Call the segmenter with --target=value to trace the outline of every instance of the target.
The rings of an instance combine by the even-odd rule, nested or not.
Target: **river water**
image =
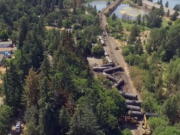
[[[114,14],[119,18],[123,18],[127,20],[128,18],[128,20],[132,20],[136,19],[136,18],[139,14],[143,15],[147,13],[144,9],[144,11],[139,9],[130,7],[128,4],[120,4],[113,13]],[[88,4],[92,6],[92,7],[96,7],[97,11],[100,11],[107,6],[107,1],[97,1],[99,0],[91,2]]]
[[[131,7],[127,4],[120,4],[114,12],[113,12],[117,17],[123,19],[121,18],[132,20],[137,19],[135,18],[139,15],[142,15],[147,14],[147,11],[138,9],[137,8],[133,8]],[[96,0],[91,2],[88,4],[94,7],[96,7],[97,11],[100,11],[107,6],[107,1],[105,1],[101,0],[101,1]],[[175,5],[180,4],[180,0],[163,0],[164,5],[167,1],[169,2],[169,6],[170,8],[174,8]],[[159,0],[153,0],[153,2],[157,2]]]

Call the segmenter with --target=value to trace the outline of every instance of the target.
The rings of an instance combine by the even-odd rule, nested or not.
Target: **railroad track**
[[[116,48],[120,46],[115,42],[115,39],[109,35],[108,36],[107,27],[108,24],[107,19],[107,15],[110,15],[118,6],[123,0],[116,0],[116,1],[112,3],[107,7],[100,12],[99,15],[100,22],[100,26],[103,31],[103,35],[102,36],[104,40],[105,44],[105,46],[104,48],[109,57],[116,66],[119,66],[123,68],[125,70],[119,74],[115,74],[114,78],[121,78],[124,82],[124,87],[120,87],[122,88],[124,92],[127,92],[138,96],[136,97],[141,100],[140,94],[138,92],[134,86],[132,81],[130,77],[128,66],[123,57],[121,48],[118,49]],[[131,130],[133,134],[134,135],[142,135],[142,121],[139,121],[139,126]]]

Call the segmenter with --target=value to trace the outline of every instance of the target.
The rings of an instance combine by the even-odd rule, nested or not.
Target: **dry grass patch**
[[[0,74],[5,74],[6,72],[6,68],[4,67],[0,67]]]
[[[138,91],[141,91],[143,87],[144,77],[146,73],[146,71],[139,68],[140,67],[135,66],[131,66],[129,67],[130,73],[130,75],[132,80],[135,87]]]
[[[45,29],[48,30],[55,30],[64,31],[65,29],[66,28],[61,28],[50,26],[45,26]]]

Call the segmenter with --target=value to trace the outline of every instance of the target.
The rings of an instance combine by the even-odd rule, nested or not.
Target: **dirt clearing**
[[[99,66],[103,64],[103,60],[99,58],[92,57],[88,57],[87,59],[89,64],[91,68],[95,66]]]

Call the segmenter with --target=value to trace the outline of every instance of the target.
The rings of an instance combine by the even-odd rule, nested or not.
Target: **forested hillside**
[[[118,122],[118,118],[126,112],[125,105],[123,97],[121,97],[116,89],[107,88],[100,82],[93,78],[87,63],[86,56],[92,55],[92,48],[91,44],[97,42],[96,37],[101,31],[99,28],[98,17],[94,8],[88,7],[85,8],[80,0],[13,0],[0,0],[0,35],[4,34],[16,44],[17,50],[12,58],[5,61],[6,73],[3,77],[3,82],[0,95],[4,98],[4,104],[0,106],[0,135],[6,135],[11,132],[11,127],[16,120],[22,121],[24,125],[23,135],[61,135],[65,134],[74,135],[94,135],[117,134],[121,134],[121,127]],[[128,131],[123,132],[128,134]]]
[[[16,48],[14,52],[2,62],[0,66],[6,69],[4,74],[0,73],[0,135],[18,134],[27,135],[131,135],[130,129],[124,129],[129,126],[121,119],[128,114],[126,101],[117,89],[111,87],[112,83],[103,76],[94,77],[93,73],[88,64],[87,57],[96,57],[105,60],[103,47],[97,38],[104,34],[100,26],[99,17],[95,7],[88,6],[86,2],[91,0],[0,0],[0,42],[12,41],[12,45]],[[149,13],[143,16],[139,15],[134,21],[120,19],[114,14],[108,17],[107,33],[116,39],[121,45],[115,49],[123,48],[123,55],[129,67],[132,80],[142,99],[143,117],[146,111],[157,115],[148,119],[148,124],[150,127],[153,135],[180,135],[180,21],[176,12],[171,16],[166,15],[162,5],[160,9],[153,8]],[[127,0],[126,3],[130,2],[139,7],[143,5],[141,0]],[[14,128],[18,122],[21,122],[22,127],[18,133],[14,133]]]
[[[153,135],[166,135],[170,134],[175,135],[180,133],[179,126],[180,128],[180,77],[180,21],[177,17],[176,12],[171,16],[166,15],[164,11],[164,7],[161,5],[160,9],[153,8],[149,14],[143,16],[139,15],[136,20],[127,20],[119,19],[114,15],[111,17],[109,17],[109,24],[108,29],[115,38],[124,43],[123,49],[123,53],[126,61],[129,65],[131,76],[135,86],[141,94],[143,99],[143,107],[145,111],[152,112],[156,112],[159,118],[153,117],[149,119],[149,124]]]
[[[179,49],[180,29],[179,20],[171,26],[158,28],[151,30],[149,37],[146,43],[144,44],[139,41],[135,41],[138,36],[140,38],[140,33],[139,26],[136,25],[132,27],[131,36],[136,35],[133,42],[129,43],[129,45],[124,48],[124,53],[126,60],[131,66],[132,73],[131,73],[137,88],[142,93],[144,101],[143,102],[144,110],[152,112],[156,112],[159,114],[159,118],[151,118],[149,122],[155,132],[154,131],[154,135],[162,133],[163,134],[167,133],[174,134],[179,133],[178,129],[177,132],[175,127],[179,128],[180,117],[180,104],[179,99],[180,91],[180,72]],[[156,126],[156,122],[160,122],[160,128]],[[161,131],[162,127],[168,131]],[[173,125],[172,127],[168,127],[168,125]],[[138,30],[137,35],[134,33]]]

